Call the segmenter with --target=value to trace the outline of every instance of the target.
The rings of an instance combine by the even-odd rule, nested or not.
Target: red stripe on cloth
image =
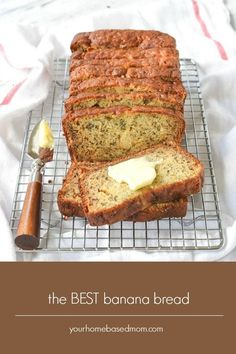
[[[196,0],[192,0],[193,7],[195,16],[198,21],[205,36],[210,39],[214,42],[218,50],[220,55],[223,60],[227,60],[228,58],[228,57],[224,48],[222,44],[218,41],[212,38],[207,28],[206,24],[202,18],[201,17],[199,9],[198,3]]]
[[[9,104],[16,93],[21,86],[24,82],[27,79],[24,79],[24,80],[14,86],[13,87],[8,93],[0,104],[1,105],[5,105]]]

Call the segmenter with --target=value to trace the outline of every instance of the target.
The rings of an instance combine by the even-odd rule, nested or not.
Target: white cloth
[[[64,21],[56,27],[54,33],[42,33],[41,28],[17,26],[13,28],[0,28],[0,172],[0,223],[1,227],[0,248],[0,260],[15,260],[15,254],[12,238],[8,225],[16,183],[16,179],[21,151],[27,112],[46,98],[51,78],[53,57],[61,57],[69,54],[69,44],[75,32],[107,28],[159,29],[172,35],[176,38],[181,57],[193,58],[199,65],[201,80],[201,86],[209,129],[211,144],[222,213],[225,238],[226,242],[224,247],[218,251],[176,252],[159,252],[150,254],[143,252],[124,251],[120,252],[86,252],[80,253],[40,254],[32,256],[32,260],[103,260],[186,261],[190,260],[203,261],[211,261],[221,259],[236,247],[236,85],[235,81],[236,73],[235,61],[236,51],[236,34],[230,26],[229,16],[222,1],[197,1],[185,0],[181,1],[165,0],[157,1],[140,1],[135,4],[124,6],[115,10],[108,9],[102,12],[93,12],[89,17],[73,18],[69,22]]]

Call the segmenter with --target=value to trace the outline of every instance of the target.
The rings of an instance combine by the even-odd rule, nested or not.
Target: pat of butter
[[[162,159],[151,161],[146,157],[139,157],[122,162],[112,166],[108,166],[108,175],[112,178],[119,183],[123,182],[127,183],[130,189],[135,191],[152,183],[156,177],[156,171],[155,166],[161,163]]]
[[[39,147],[53,149],[54,145],[54,140],[52,132],[49,125],[47,121],[43,119],[40,124],[39,129],[39,134],[38,138],[39,143]]]

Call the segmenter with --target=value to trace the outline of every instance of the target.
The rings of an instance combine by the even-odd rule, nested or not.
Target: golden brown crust
[[[187,198],[182,199],[171,202],[161,203],[156,203],[141,211],[127,218],[127,221],[142,222],[157,220],[159,220],[163,218],[184,217],[186,215],[187,209]]]
[[[148,60],[152,59],[158,61],[158,65],[168,65],[169,60],[173,57],[179,59],[179,54],[175,47],[157,48],[150,48],[145,50],[138,48],[121,49],[113,48],[114,49],[108,48],[96,49],[88,51],[83,51],[81,48],[71,54],[71,61],[78,60],[84,60],[85,62],[92,61],[97,61],[102,62],[110,60],[118,60],[120,59],[128,61],[142,60],[143,59]]]
[[[63,193],[64,192],[60,190],[58,193],[58,197],[57,201],[59,210],[62,215],[64,216],[71,217],[75,216],[80,217],[84,217],[84,211],[83,213],[82,203],[80,203],[70,198],[66,198]]]
[[[150,30],[115,30],[98,30],[93,32],[79,33],[75,35],[72,41],[71,46],[71,50],[72,52],[80,49],[84,50],[100,48],[132,48],[136,47],[144,49],[156,47],[175,47],[175,39],[169,35],[158,31]]]
[[[152,188],[147,187],[142,189],[142,193],[137,194],[131,198],[125,200],[117,206],[102,209],[95,211],[91,211],[89,208],[88,192],[87,192],[85,183],[86,179],[95,169],[99,169],[98,164],[95,168],[87,169],[83,169],[83,165],[79,165],[79,184],[84,212],[91,225],[97,226],[107,224],[111,224],[126,219],[144,209],[155,203],[172,201],[180,199],[199,192],[203,185],[204,173],[204,168],[200,161],[198,160],[192,155],[176,144],[165,144],[166,149],[174,147],[175,151],[178,151],[182,154],[189,157],[194,162],[197,173],[194,177],[190,177],[185,181],[177,182],[170,185],[152,187]],[[139,153],[102,165],[102,168],[112,165],[131,158],[148,154],[163,146],[162,144]]]
[[[72,163],[63,182],[63,184],[61,188],[58,192],[57,199],[58,208],[62,215],[70,217],[71,216],[79,216],[83,217],[84,215],[82,204],[82,201],[80,195],[78,184],[78,174],[77,165],[74,163]],[[73,196],[72,197],[68,191],[69,190],[73,192]]]

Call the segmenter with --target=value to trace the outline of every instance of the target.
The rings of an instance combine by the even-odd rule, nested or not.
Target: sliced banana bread
[[[106,93],[86,92],[82,92],[74,96],[72,96],[65,100],[64,104],[66,112],[74,112],[81,109],[85,108],[94,107],[99,107],[104,108],[114,106],[126,106],[130,107],[137,106],[153,106],[160,107],[169,108],[175,111],[183,111],[183,102],[184,98],[178,97],[176,94],[168,93],[167,94],[158,92],[156,93],[150,93],[136,92],[125,94]]]
[[[203,181],[204,168],[202,164],[192,155],[176,144],[166,145],[162,144],[137,154],[109,163],[89,169],[79,165],[79,184],[82,198],[83,210],[91,225],[98,225],[109,224],[126,219],[148,207],[154,203],[170,201],[179,199],[200,191]],[[135,191],[131,190],[126,183],[118,183],[108,175],[108,167],[115,164],[139,156],[145,156],[151,161],[161,160],[162,162],[156,166],[157,175],[151,185],[145,187]]]
[[[123,156],[141,151],[147,148],[162,142],[171,141],[180,143],[184,132],[185,124],[182,113],[173,111],[165,108],[138,106],[132,108],[117,106],[116,107],[102,108],[93,107],[88,109],[83,109],[79,110],[74,113],[68,113],[64,116],[62,124],[70,153],[72,161],[110,161]]]
[[[62,188],[58,191],[58,206],[60,211],[63,215],[68,217],[75,216],[83,217],[84,216],[82,204],[82,200],[80,194],[78,180],[78,168],[76,163],[72,163],[64,180]],[[187,205],[187,200],[188,199],[184,198],[173,202],[163,203],[157,203],[131,216],[128,220],[135,221],[146,221],[157,220],[162,218],[171,217],[182,217],[186,215]]]
[[[105,30],[98,30],[93,32],[79,33],[75,35],[72,41],[71,46],[71,51],[73,52],[81,48],[83,51],[96,49],[99,48],[119,48],[124,49],[133,48],[137,47],[141,49],[153,48],[158,47],[175,47],[175,39],[168,34],[153,30],[124,30],[109,29]]]

